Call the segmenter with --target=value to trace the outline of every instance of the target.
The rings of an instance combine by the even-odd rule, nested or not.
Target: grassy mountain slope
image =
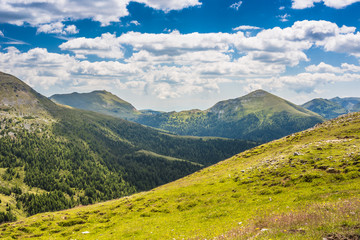
[[[89,93],[81,93],[61,94],[57,94],[50,97],[50,99],[57,103],[70,106],[81,109],[93,111],[112,116],[119,117],[126,119],[126,118],[133,117],[140,114],[131,104],[110,93],[106,91],[94,91]]]
[[[320,115],[326,119],[330,119],[335,118],[341,115],[348,113],[348,111],[338,103],[327,99],[318,98],[310,101],[301,106]]]
[[[120,197],[139,191],[146,190],[182,177],[248,148],[253,147],[256,143],[244,141],[212,138],[181,137],[172,135],[120,119],[88,111],[66,108],[58,105],[37,93],[18,79],[10,75],[0,73],[0,89],[4,94],[0,95],[0,179],[0,222],[2,209],[20,216],[46,211],[62,209],[81,204],[87,204]]]
[[[196,110],[147,115],[141,115],[134,121],[147,125],[177,133],[183,135],[208,136],[215,136],[231,138],[248,139],[264,142],[279,138],[292,133],[303,130],[323,121],[319,115],[262,90],[257,90],[245,96],[235,99],[226,100],[218,103],[206,111]]]
[[[253,148],[224,161],[176,181],[149,191],[95,205],[53,213],[40,214],[15,223],[4,224],[0,226],[0,236],[5,239],[16,238],[27,238],[48,239],[50,234],[51,239],[213,239],[358,239],[360,235],[359,223],[360,219],[360,148],[360,113],[354,113],[321,124],[311,129]]]

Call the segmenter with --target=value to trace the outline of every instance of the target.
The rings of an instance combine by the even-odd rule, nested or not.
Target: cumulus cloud
[[[306,66],[306,71],[316,73],[338,73],[336,74],[343,73],[348,73],[355,72],[353,73],[359,72],[360,74],[360,66],[358,66],[351,64],[346,63],[342,63],[340,67],[336,67],[322,62],[320,64],[316,65],[311,65],[307,67]]]
[[[137,2],[144,3],[148,6],[155,9],[162,10],[166,12],[173,10],[179,10],[190,7],[196,6],[200,6],[201,4],[202,3],[197,0],[180,0],[182,1],[176,0],[134,0]]]
[[[358,31],[356,34],[352,33],[348,34],[342,34],[330,37],[331,38],[326,39],[326,41],[322,41],[318,43],[319,46],[323,46],[326,51],[331,51],[336,52],[347,53],[350,55],[357,56],[355,57],[360,57],[360,34]]]
[[[243,2],[241,1],[237,2],[236,2],[231,5],[230,4],[230,8],[232,8],[236,10],[240,10],[239,9]]]
[[[197,93],[205,91],[213,91],[218,89],[218,82],[210,78],[203,78],[195,73],[193,68],[185,67],[154,65],[143,69],[143,65],[136,63],[122,63],[115,61],[106,61],[90,62],[86,60],[80,60],[66,54],[49,53],[46,49],[36,48],[23,53],[13,47],[8,47],[6,52],[0,54],[0,70],[13,74],[24,80],[29,84],[34,87],[46,89],[55,85],[69,85],[71,89],[81,88],[86,89],[112,88],[116,86],[121,89],[133,89],[137,91],[143,91],[163,99],[177,97],[187,94]]]
[[[293,0],[292,3],[292,8],[297,9],[302,9],[314,7],[314,3],[318,3],[322,2],[325,6],[333,8],[340,9],[348,6],[354,3],[359,2],[360,2],[360,0]]]
[[[326,73],[299,73],[301,74],[267,78],[257,78],[249,79],[248,82],[249,90],[252,90],[251,86],[255,86],[258,88],[268,89],[272,90],[285,89],[294,91],[298,93],[305,93],[307,94],[316,92],[319,89],[326,85],[333,84],[341,82],[352,82],[359,81],[360,77],[360,74],[354,74],[348,73],[344,74]]]
[[[122,50],[122,47],[118,38],[114,35],[109,33],[105,33],[100,36],[93,39],[88,39],[83,37],[79,38],[73,39],[64,43],[59,46],[61,50],[66,50],[75,53],[77,58],[85,58],[89,55],[95,55],[101,58],[113,58],[118,59],[123,58],[124,54]]]
[[[37,30],[37,33],[48,33],[59,34],[63,35],[74,34],[78,33],[78,30],[75,25],[70,25],[66,26],[61,22],[55,22],[57,23],[46,24],[40,25]]]
[[[238,27],[232,29],[232,30],[237,31],[238,31],[245,30],[243,31],[252,30],[258,30],[262,28],[260,28],[255,26],[243,25],[242,26],[238,26]]]
[[[133,20],[129,23],[134,25],[137,26],[142,25],[138,22],[139,21]]]
[[[0,0],[1,9],[0,14],[2,22],[5,22],[18,25],[23,25],[25,22],[35,26],[68,20],[91,19],[100,22],[102,26],[108,25],[112,22],[119,22],[121,17],[127,16],[128,14],[127,6],[132,0],[106,0],[98,1],[76,0],[64,0],[60,1],[50,0]],[[153,8],[165,11],[176,10],[180,10],[188,7],[200,5],[202,4],[197,0],[184,0],[180,1],[176,0],[133,0],[135,2],[139,2]]]

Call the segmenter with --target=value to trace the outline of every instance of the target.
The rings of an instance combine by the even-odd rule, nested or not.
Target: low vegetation
[[[39,214],[15,223],[7,223],[0,226],[0,237],[5,239],[18,238],[27,238],[48,239],[50,234],[52,239],[224,239],[358,239],[360,235],[359,219],[360,179],[360,113],[355,113],[326,122],[311,129],[248,150],[231,158],[176,181],[151,190],[120,199],[59,212]]]

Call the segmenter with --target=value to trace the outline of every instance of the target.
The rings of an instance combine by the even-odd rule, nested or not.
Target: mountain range
[[[94,91],[90,93],[76,93],[76,92],[69,94],[55,94],[49,98],[56,103],[58,103],[71,106],[75,108],[87,110],[105,114],[112,116],[124,118],[124,119],[131,118],[135,116],[140,114],[140,112],[136,110],[134,106],[107,91]]]
[[[15,223],[1,224],[0,237],[5,239],[18,238],[55,239],[227,239],[359,239],[360,205],[360,150],[360,113],[352,113],[320,124],[315,127],[251,149],[181,179],[146,192],[136,194],[116,200],[54,213],[39,214]]]
[[[344,98],[334,97],[336,98],[328,99],[316,98],[302,105],[302,107],[303,107],[316,113],[320,115],[326,119],[331,119],[347,113],[360,111],[360,98]]]
[[[12,214],[19,217],[46,211],[52,211],[116,198],[152,188],[180,178],[233,155],[239,152],[259,144],[249,141],[219,138],[193,137],[177,136],[132,122],[93,112],[58,105],[35,91],[15,77],[4,73],[0,73],[0,176],[2,180],[0,186],[0,221],[6,220]]]
[[[119,98],[115,98],[111,93],[103,91],[97,91],[90,93],[84,94],[72,93],[74,94],[56,95],[49,97],[56,102],[68,105],[123,118],[152,127],[165,130],[180,135],[203,136],[212,136],[239,139],[246,139],[261,142],[265,142],[285,136],[289,134],[309,128],[323,121],[322,117],[302,107],[262,90],[257,90],[245,96],[234,99],[219,102],[212,107],[206,110],[194,110],[175,112],[139,111],[132,107],[132,114],[112,111],[115,107],[124,104],[124,106],[133,106]],[[106,95],[109,98],[115,99],[116,104],[110,103],[104,100]],[[97,96],[102,95],[102,100]]]

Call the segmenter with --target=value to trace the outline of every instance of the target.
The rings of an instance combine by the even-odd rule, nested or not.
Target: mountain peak
[[[50,97],[50,99],[57,103],[81,109],[93,111],[112,116],[123,118],[130,118],[140,113],[134,106],[122,99],[108,91],[104,90],[96,90],[88,93],[57,94]]]
[[[18,113],[24,114],[26,115],[30,114],[41,115],[46,114],[49,109],[56,106],[52,102],[45,97],[35,91],[28,85],[12,75],[0,72],[0,108],[10,110],[14,110]]]
[[[258,90],[253,91],[246,95],[244,96],[252,96],[256,97],[257,96],[272,95],[271,93],[270,95],[270,93],[266,91],[261,89],[256,89]]]

